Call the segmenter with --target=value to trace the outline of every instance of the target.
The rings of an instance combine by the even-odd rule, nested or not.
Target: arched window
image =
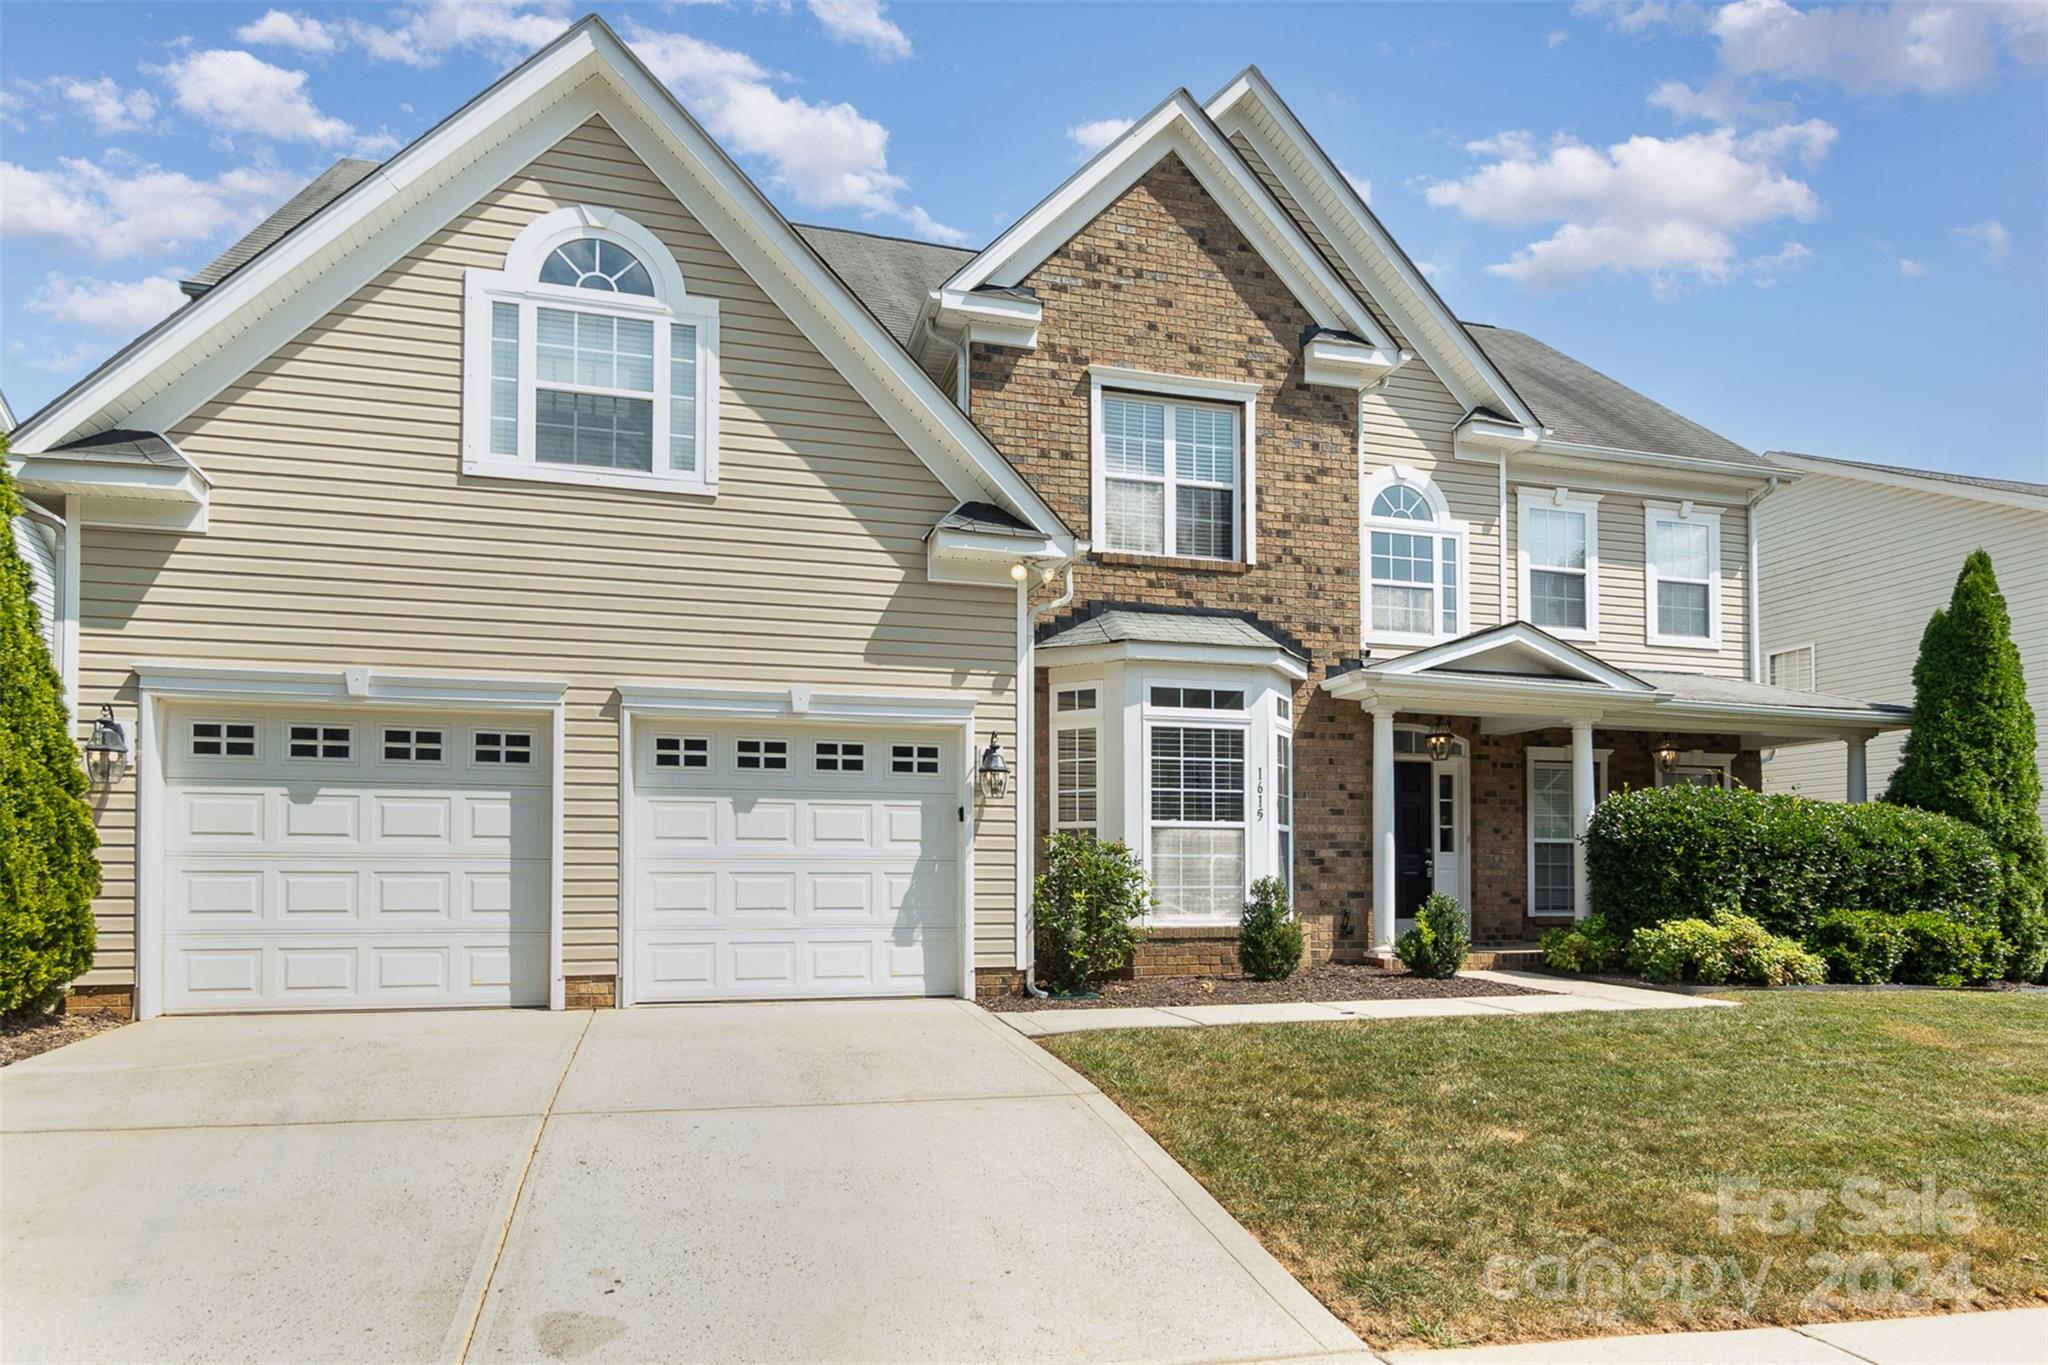
[[[1421,644],[1451,638],[1464,632],[1466,617],[1466,527],[1452,520],[1442,494],[1426,476],[1403,466],[1380,471],[1367,481],[1365,530],[1367,569],[1365,615],[1368,642]]]
[[[466,278],[464,471],[471,473],[711,493],[716,483],[717,302],[689,294],[673,256],[654,234],[621,213],[581,205],[549,213],[527,225],[507,253],[503,271],[468,271]]]

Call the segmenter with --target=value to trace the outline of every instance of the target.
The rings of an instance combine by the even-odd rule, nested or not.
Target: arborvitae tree
[[[16,545],[14,523],[22,508],[4,460],[0,458],[0,1015],[47,1008],[60,998],[66,985],[91,966],[96,939],[90,907],[100,885],[96,830],[85,799],[87,782],[65,713],[60,680],[40,632],[28,568]]]
[[[2048,885],[2048,844],[2039,810],[2042,787],[2037,761],[2035,717],[2027,700],[2020,656],[2012,635],[2010,616],[1988,554],[1979,549],[1966,559],[1947,609],[1935,611],[1924,633],[1913,675],[1915,691],[1911,730],[1884,799],[1951,815],[1984,829],[1999,850],[2008,882],[2004,929],[2014,948],[2015,976],[2039,976],[2048,952],[2048,925],[2043,925],[2043,891]]]

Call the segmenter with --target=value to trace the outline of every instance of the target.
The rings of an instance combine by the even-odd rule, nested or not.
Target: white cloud
[[[1978,224],[1960,226],[1954,229],[1955,233],[1980,245],[1988,262],[1996,264],[2004,260],[2009,250],[2009,232],[2000,220],[1990,219]]]
[[[1719,124],[1751,123],[1786,117],[1788,105],[1757,100],[1733,78],[1722,71],[1696,89],[1676,80],[1666,80],[1658,84],[1647,97],[1648,104],[1664,109],[1679,121],[1703,121]]]
[[[279,10],[269,10],[263,16],[235,30],[235,39],[245,43],[283,47],[311,55],[329,55],[342,46],[340,35],[335,27],[314,18]]]
[[[1737,0],[1716,10],[1709,29],[1719,42],[1719,61],[1735,74],[1828,81],[1853,92],[1915,91],[1934,94],[1949,93],[1977,84],[1995,73],[2001,46],[2017,60],[2035,65],[2048,59],[2048,7],[2037,0],[1959,4],[1902,3],[1797,9],[1781,0]]]
[[[181,173],[110,158],[110,165],[65,158],[54,169],[38,170],[0,161],[0,238],[37,237],[109,259],[159,255],[246,229],[299,188],[299,177],[272,167],[243,167],[203,181]]]
[[[133,131],[146,127],[157,111],[157,99],[146,89],[125,90],[109,77],[102,76],[90,81],[77,78],[59,78],[56,83],[58,91],[87,118],[96,132],[104,134]]]
[[[1346,169],[1342,173],[1347,182],[1363,201],[1370,205],[1373,195],[1373,189],[1371,181],[1364,177],[1356,175]]]
[[[18,130],[26,128],[27,124],[20,116],[27,106],[27,100],[17,91],[0,89],[0,123]]]
[[[1546,43],[1549,48],[1554,49],[1563,45],[1569,40],[1570,34],[1564,30],[1550,32],[1547,36]]]
[[[1442,284],[1451,276],[1451,268],[1446,264],[1430,260],[1414,259],[1413,263],[1418,270],[1433,283]]]
[[[1083,160],[1092,157],[1118,138],[1132,126],[1135,120],[1115,117],[1092,120],[1067,126],[1065,134]]]
[[[1775,254],[1756,258],[1746,263],[1746,273],[1757,288],[1773,288],[1784,274],[1805,264],[1813,258],[1814,253],[1802,243],[1788,242]]]
[[[177,283],[183,271],[173,270],[130,281],[103,281],[93,277],[76,278],[53,272],[47,276],[43,286],[26,300],[27,309],[81,327],[122,336],[133,336],[170,313],[187,301]]]
[[[1581,17],[1597,17],[1616,30],[1633,35],[1674,23],[1692,7],[1683,4],[1675,5],[1664,0],[1574,0],[1570,12]]]
[[[1467,145],[1493,161],[1461,179],[1427,185],[1428,202],[1499,227],[1557,226],[1549,236],[1516,251],[1510,260],[1485,267],[1488,272],[1540,289],[1559,289],[1603,272],[1644,275],[1661,288],[1681,277],[1720,283],[1747,269],[1735,239],[1744,232],[1780,219],[1809,220],[1820,211],[1811,187],[1782,169],[1793,158],[1810,165],[1826,154],[1835,130],[1817,119],[1801,124],[1780,125],[1742,138],[1725,128],[1673,138],[1638,136],[1602,150],[1563,136],[1539,156],[1526,133],[1509,133]]]
[[[12,337],[7,341],[7,354],[20,358],[32,368],[60,374],[76,374],[104,356],[106,349],[104,343],[93,341],[78,342],[67,346],[48,336]]]
[[[180,109],[226,131],[254,133],[270,138],[331,144],[350,140],[355,132],[346,121],[320,113],[306,90],[307,73],[275,66],[239,49],[194,50],[176,57],[162,72]]]
[[[904,202],[907,181],[889,170],[887,160],[888,130],[847,103],[813,103],[775,90],[772,75],[743,53],[722,48],[685,34],[655,31],[628,20],[627,36],[637,54],[726,147],[741,155],[766,161],[772,181],[808,209],[843,209],[901,219],[925,236],[948,242],[966,241],[968,235],[933,219],[922,207]]]
[[[346,34],[372,58],[423,68],[437,65],[452,52],[467,50],[509,63],[520,59],[557,37],[573,21],[566,6],[549,0],[539,4],[514,0],[431,0],[393,11],[387,24],[349,21]]]
[[[1923,263],[1905,258],[1899,258],[1897,262],[1898,273],[1903,278],[1913,279],[1923,277],[1928,273],[1928,267]]]
[[[911,56],[911,44],[906,34],[883,13],[885,6],[877,0],[808,0],[810,11],[834,41],[862,46],[877,58],[890,61]]]

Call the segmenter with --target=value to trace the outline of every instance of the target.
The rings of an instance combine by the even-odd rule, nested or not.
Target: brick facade
[[[614,1008],[616,1004],[616,977],[606,976],[565,976],[564,981],[564,1007],[570,1009]]]

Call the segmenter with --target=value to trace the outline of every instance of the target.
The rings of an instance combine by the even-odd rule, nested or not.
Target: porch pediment
[[[1405,691],[1429,687],[1476,693],[1531,688],[1553,693],[1562,690],[1598,695],[1621,703],[1652,701],[1660,691],[1648,682],[1528,623],[1516,622],[1480,631],[1387,660],[1370,662],[1325,684],[1336,696],[1363,689]]]

